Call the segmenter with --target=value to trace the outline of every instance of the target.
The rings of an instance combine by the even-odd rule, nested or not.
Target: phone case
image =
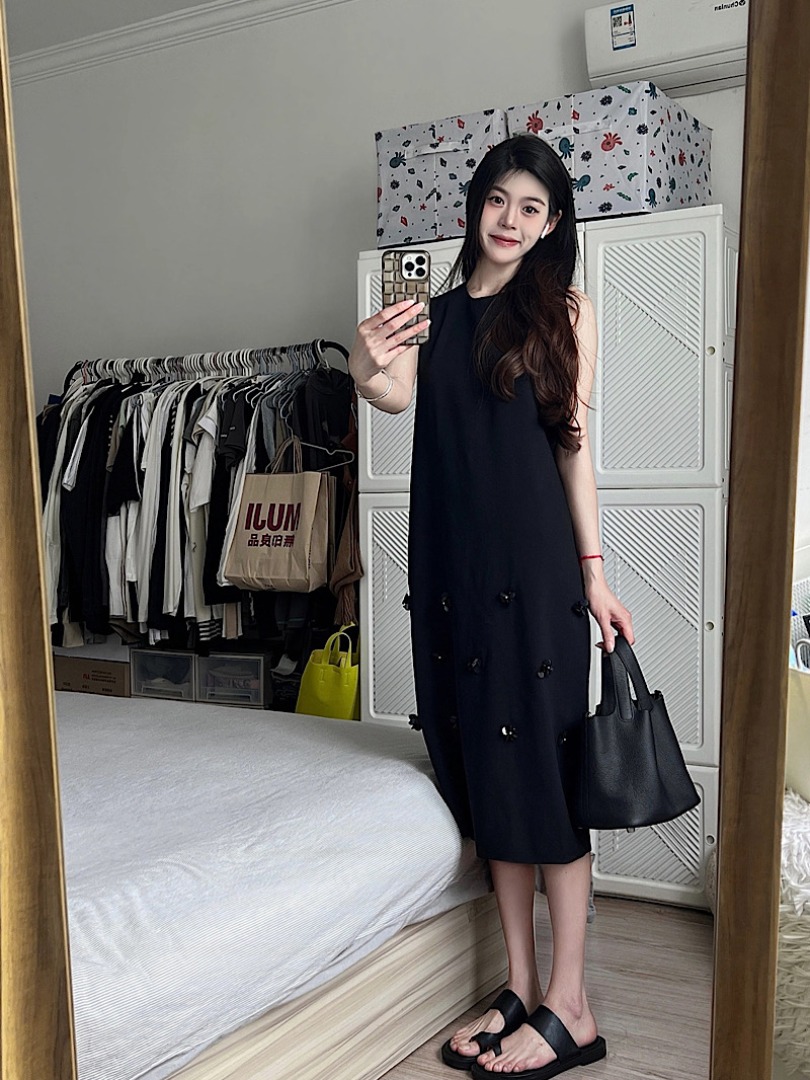
[[[430,291],[430,254],[421,248],[414,250],[387,250],[382,255],[382,306],[386,307],[407,299],[422,301],[426,305],[416,316],[405,324],[406,328],[429,317]],[[407,340],[406,344],[422,344],[428,340],[428,327],[418,334]],[[411,275],[419,271],[424,271],[423,275],[417,278]],[[422,258],[425,263],[416,264]]]

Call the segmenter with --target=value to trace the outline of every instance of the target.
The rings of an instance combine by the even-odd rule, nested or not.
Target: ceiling
[[[12,57],[73,41],[191,8],[203,6],[210,0],[114,0],[26,0],[5,0],[9,52]]]

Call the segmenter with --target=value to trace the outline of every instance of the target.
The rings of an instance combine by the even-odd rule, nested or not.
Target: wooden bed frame
[[[788,640],[810,205],[810,5],[806,0],[751,0],[737,345],[733,413],[723,675],[718,904],[716,923],[711,1080],[766,1080],[772,1070],[781,819],[783,799]],[[0,506],[0,1076],[4,1080],[71,1080],[76,1077],[66,923],[49,639],[42,588],[41,509],[33,420],[32,386],[17,207],[4,18],[0,18]],[[292,1003],[277,1029],[292,1034],[308,1014],[341,1035],[328,1047],[319,1039],[314,1051],[330,1055],[302,1070],[302,1042],[296,1043],[295,1076],[334,1080],[375,1076],[500,981],[499,960],[489,970],[481,957],[491,946],[491,910],[465,924],[461,911],[408,931],[373,957],[360,986],[349,972],[343,987],[325,988],[306,1003]],[[276,1021],[270,1013],[241,1035],[223,1041],[184,1073],[186,1080],[224,1076],[252,1080],[269,1076],[267,1059]],[[377,1060],[362,1030],[381,1016],[378,977],[401,945],[389,997],[408,1032],[386,1061]],[[457,958],[463,991],[443,977],[437,944],[453,949],[456,934],[469,935]],[[355,1065],[362,1045],[366,1072]],[[422,987],[411,1004],[407,986]]]
[[[506,980],[506,958],[494,894],[490,894],[423,922],[409,926],[337,978],[299,998],[274,1009],[217,1042],[173,1076],[171,1080],[278,1080],[289,1075],[304,1080],[376,1080],[447,1024]],[[313,1029],[322,1033],[318,1039],[308,1037]]]

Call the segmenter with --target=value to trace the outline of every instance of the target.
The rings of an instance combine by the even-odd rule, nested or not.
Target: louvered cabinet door
[[[362,401],[358,401],[359,471],[359,492],[405,491],[409,489],[414,417],[416,393],[409,406],[401,414],[388,414]],[[358,262],[358,321],[362,321],[382,308],[381,251],[361,252]],[[414,246],[429,251],[431,256],[431,295],[435,295],[442,287],[461,248],[461,239]]]
[[[672,489],[620,490],[606,489],[599,492],[600,520],[606,578],[610,588],[631,613],[636,640],[634,650],[651,691],[661,690],[687,764],[719,766],[720,713],[724,590],[725,504],[722,489]],[[592,650],[590,699],[593,708],[601,697],[601,650]],[[591,618],[592,641],[602,640],[597,623]]]
[[[416,712],[410,634],[410,618],[403,605],[407,582],[408,493],[359,494],[360,543],[365,574],[360,583],[361,647],[361,719],[387,723],[407,723],[409,715]]]
[[[718,812],[718,768],[690,766],[689,771],[702,800],[697,806],[674,821],[629,832],[625,830],[596,831],[591,834],[594,854],[593,877],[594,892],[709,909],[705,893],[707,860],[716,843]]]
[[[596,478],[598,487],[709,486],[723,485],[727,475],[725,448],[727,401],[724,364],[733,360],[733,290],[736,286],[736,236],[724,224],[721,206],[672,211],[653,218],[588,222],[585,228],[586,289],[596,307],[600,346],[590,421]]]

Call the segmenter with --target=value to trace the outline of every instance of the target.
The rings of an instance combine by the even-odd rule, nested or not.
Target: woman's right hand
[[[362,385],[368,382],[381,371],[385,370],[392,361],[414,346],[404,343],[430,325],[426,318],[413,326],[402,329],[408,321],[424,308],[424,303],[405,300],[385,308],[361,322],[358,326],[348,362],[349,372],[356,384]]]

